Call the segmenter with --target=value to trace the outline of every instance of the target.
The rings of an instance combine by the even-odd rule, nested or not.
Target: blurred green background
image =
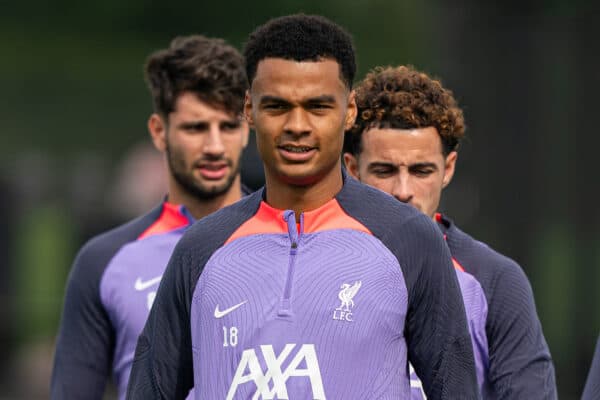
[[[54,341],[60,314],[65,280],[77,248],[90,237],[154,206],[164,191],[164,179],[159,179],[160,159],[148,146],[146,122],[152,106],[142,77],[142,66],[149,52],[166,46],[174,36],[195,33],[223,37],[239,48],[252,28],[275,16],[301,11],[325,15],[346,27],[355,36],[360,78],[375,65],[411,64],[439,78],[454,91],[466,114],[468,139],[461,149],[457,174],[444,196],[443,209],[466,231],[519,262],[531,280],[543,328],[555,361],[560,399],[579,399],[600,327],[600,215],[596,204],[600,190],[597,165],[600,136],[597,127],[600,85],[599,12],[587,1],[507,1],[491,6],[475,0],[449,2],[361,0],[282,0],[270,3],[233,0],[226,2],[76,1],[60,0],[52,2],[1,2],[0,23],[0,218],[0,316],[0,397],[8,399],[46,398]],[[244,177],[251,185],[259,185],[261,168],[251,147],[245,157]]]

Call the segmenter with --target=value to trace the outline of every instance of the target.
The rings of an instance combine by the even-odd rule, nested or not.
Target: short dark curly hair
[[[356,155],[362,151],[362,134],[372,128],[414,129],[434,126],[441,138],[444,155],[448,155],[451,151],[457,150],[460,140],[464,137],[465,125],[463,113],[449,89],[444,88],[439,80],[434,79],[410,66],[400,66],[398,67],[378,67],[372,70],[356,88],[356,99],[358,111],[356,122],[350,130],[345,133],[344,151]]]
[[[177,98],[184,92],[192,92],[201,100],[214,107],[236,115],[242,112],[245,92],[248,86],[247,80],[244,68],[244,61],[240,52],[220,38],[209,38],[199,35],[192,35],[173,39],[168,48],[157,51],[150,55],[145,65],[145,78],[151,93],[155,112],[167,117],[174,109]]]
[[[251,33],[244,49],[244,55],[246,62],[246,71],[250,85],[256,74],[258,63],[265,58],[282,58],[287,60],[304,61],[317,61],[323,59],[333,59],[339,63],[342,81],[351,89],[356,71],[355,52],[351,36],[348,32],[338,25],[324,17],[315,15],[296,14],[272,19]]]

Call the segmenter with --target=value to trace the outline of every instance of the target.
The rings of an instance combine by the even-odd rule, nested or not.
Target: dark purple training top
[[[264,189],[194,224],[178,243],[163,278],[152,310],[138,344],[128,390],[128,399],[182,399],[193,386],[197,399],[410,399],[408,360],[415,366],[429,399],[477,399],[478,395],[472,347],[459,286],[448,249],[439,230],[429,218],[383,193],[345,177],[343,189],[330,201],[318,209],[301,214],[299,225],[292,210],[276,210],[264,202]]]
[[[120,399],[124,399],[138,336],[143,328],[162,276],[175,245],[193,219],[183,207],[166,202],[146,215],[94,238],[83,247],[76,258],[68,280],[63,313],[55,355],[51,386],[51,399],[102,399],[106,381],[112,371],[118,390]]]
[[[162,276],[176,243],[193,221],[191,214],[182,206],[165,202],[149,213],[92,239],[79,251],[68,279],[62,316],[55,355],[51,384],[51,398],[55,400],[86,399],[102,399],[107,379],[112,374],[118,389],[120,399],[124,399],[138,337],[143,328]],[[250,194],[250,189],[242,184],[242,195]]]
[[[489,363],[488,344],[485,328],[488,311],[488,307],[484,292],[480,284],[473,276],[466,272],[462,266],[453,258],[453,262],[457,276],[467,318],[468,325],[471,336],[473,352],[475,359],[476,373],[479,390],[483,392],[485,387],[488,385],[487,379]],[[410,385],[412,389],[412,400],[425,400],[426,398],[422,383],[414,371],[414,367],[410,366],[411,379],[410,380]]]
[[[487,312],[485,316],[485,331],[489,356],[483,390],[483,398],[498,399],[517,399],[538,400],[557,399],[557,394],[554,367],[536,310],[532,290],[528,280],[520,266],[512,260],[495,251],[485,244],[474,239],[462,231],[449,219],[442,215],[436,215],[437,222],[445,237],[455,264],[467,275],[471,276],[481,285],[487,305]]]

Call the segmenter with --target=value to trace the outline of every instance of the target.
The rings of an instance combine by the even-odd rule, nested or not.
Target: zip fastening
[[[291,297],[293,281],[295,269],[295,263],[300,237],[303,231],[303,214],[300,215],[300,232],[298,232],[298,228],[296,224],[295,212],[291,210],[286,210],[283,215],[283,217],[287,224],[288,228],[288,233],[290,240],[290,250],[287,274],[283,295],[278,312],[279,316],[292,316],[291,301]]]

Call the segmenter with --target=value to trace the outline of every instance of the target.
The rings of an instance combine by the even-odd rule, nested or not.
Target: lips
[[[313,157],[316,153],[317,149],[315,147],[303,145],[295,144],[284,144],[277,147],[281,156],[285,159],[289,161],[296,162],[301,162],[306,161]]]
[[[224,162],[202,162],[197,167],[200,173],[204,179],[211,180],[217,180],[221,179],[226,176],[228,171],[229,167],[228,163]]]

